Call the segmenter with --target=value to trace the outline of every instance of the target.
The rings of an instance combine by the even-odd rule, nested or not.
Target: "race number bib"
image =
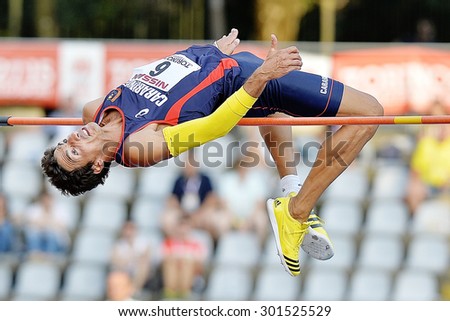
[[[177,54],[158,60],[144,66],[135,69],[131,80],[138,80],[150,86],[158,89],[167,92],[171,89],[184,78],[193,72],[199,70],[201,67],[185,56],[178,54]]]

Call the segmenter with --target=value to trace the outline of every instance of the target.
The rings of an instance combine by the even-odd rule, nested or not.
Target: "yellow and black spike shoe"
[[[327,260],[334,256],[334,250],[333,245],[326,231],[323,227],[324,223],[320,217],[316,213],[315,209],[313,209],[310,214],[307,221],[309,225],[307,233],[301,245],[302,249],[308,254],[312,257],[319,260]]]
[[[281,263],[289,274],[293,276],[299,275],[300,273],[299,250],[306,233],[307,233],[310,222],[301,223],[296,220],[289,214],[288,207],[290,197],[284,197],[282,198],[270,199],[266,202],[270,221],[274,235],[278,254],[281,260]]]

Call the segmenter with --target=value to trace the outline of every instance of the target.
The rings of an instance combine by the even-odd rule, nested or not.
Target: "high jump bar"
[[[317,125],[396,125],[419,124],[450,124],[450,115],[415,115],[413,116],[357,116],[351,117],[308,117],[286,118],[272,118],[268,117],[260,118],[244,118],[237,124],[241,126],[254,126],[273,125],[294,126]],[[0,116],[0,126],[30,125],[43,126],[49,125],[60,126],[70,126],[83,125],[82,118],[39,117],[28,117],[6,116]]]

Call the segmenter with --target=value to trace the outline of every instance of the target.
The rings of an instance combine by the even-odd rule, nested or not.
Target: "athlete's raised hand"
[[[268,81],[282,77],[290,72],[301,69],[302,65],[302,60],[300,56],[299,51],[294,45],[284,49],[278,49],[278,39],[273,33],[271,36],[271,46],[264,62],[254,72],[247,80],[244,85],[244,89],[253,97],[258,97],[264,89]]]
[[[296,70],[300,70],[302,66],[302,60],[299,51],[297,47],[293,46],[283,49],[278,49],[278,39],[273,33],[271,36],[271,46],[268,53],[265,61],[261,66],[261,71],[266,75],[269,80],[278,78],[283,76],[292,71]]]
[[[225,35],[220,39],[214,42],[214,45],[219,48],[222,52],[228,55],[232,54],[240,42],[240,38],[237,38],[238,34],[238,30],[235,28],[233,28],[228,35]]]

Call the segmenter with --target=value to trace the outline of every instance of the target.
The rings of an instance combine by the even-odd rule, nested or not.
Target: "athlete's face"
[[[92,122],[72,133],[65,139],[58,144],[55,150],[54,155],[59,165],[69,172],[82,167],[91,162],[96,162],[102,155],[102,142],[98,135],[101,133],[101,128],[97,124]]]

